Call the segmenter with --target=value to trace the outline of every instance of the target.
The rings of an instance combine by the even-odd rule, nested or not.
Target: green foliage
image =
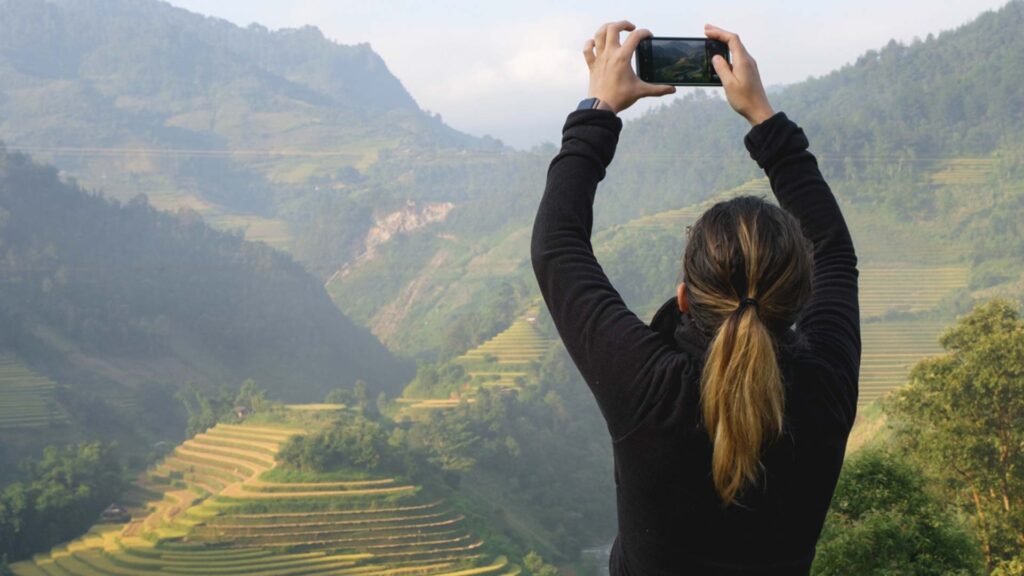
[[[323,431],[310,435],[301,435],[290,438],[281,448],[276,457],[279,462],[296,469],[317,472],[330,472],[345,468],[353,468],[371,471],[382,468],[390,470],[400,470],[404,461],[396,458],[393,450],[389,451],[387,431],[381,423],[367,419],[360,415],[346,416],[338,419],[334,425]]]
[[[183,390],[175,396],[184,406],[188,415],[186,430],[186,436],[190,438],[215,426],[219,421],[229,418],[232,414],[233,405],[231,392],[226,387],[222,387],[218,395],[212,398],[192,382],[188,382]]]
[[[972,575],[981,574],[982,558],[970,531],[930,489],[920,471],[890,452],[870,447],[858,452],[845,463],[819,543],[812,573],[817,576],[854,574]]]
[[[418,363],[416,376],[406,387],[403,393],[407,396],[412,397],[446,398],[453,392],[457,391],[459,387],[465,380],[465,371],[463,367],[453,362],[447,362],[439,364],[430,363],[422,361]]]
[[[559,574],[557,567],[545,563],[542,557],[532,550],[523,558],[523,563],[530,576],[558,576]]]
[[[120,496],[126,484],[122,467],[116,456],[114,446],[95,442],[62,447],[48,446],[38,461],[24,463],[25,480],[9,484],[0,494],[0,556],[10,560],[18,560],[79,535],[93,523],[102,510]]]
[[[454,472],[467,471],[473,468],[477,461],[476,447],[483,439],[477,432],[477,423],[471,418],[465,417],[469,407],[468,403],[462,402],[461,409],[432,411],[425,422],[418,422],[413,425],[408,436],[410,444],[427,453],[429,462],[446,472]]]
[[[186,436],[190,438],[206,431],[220,422],[238,423],[240,417],[234,412],[239,408],[249,409],[253,414],[266,414],[280,407],[280,403],[267,399],[267,392],[257,386],[253,379],[245,379],[237,393],[233,393],[227,386],[221,386],[216,395],[211,396],[193,382],[187,382],[185,386],[175,394],[175,398],[182,404],[187,413]]]
[[[609,537],[609,529],[614,523],[614,487],[612,483],[611,452],[606,427],[589,391],[562,346],[551,350],[531,372],[523,389],[517,393],[485,388],[476,391],[474,403],[463,402],[454,408],[434,411],[427,418],[410,422],[400,439],[411,452],[425,454],[428,466],[462,475],[462,483],[473,483],[465,490],[473,492],[492,486],[498,488],[498,493],[488,493],[487,502],[498,510],[529,518],[547,531],[543,543],[552,554],[570,557],[580,548]],[[510,530],[519,529],[514,523]]]
[[[490,293],[479,309],[455,317],[445,326],[440,345],[440,359],[445,360],[457,356],[494,336],[511,324],[519,310],[522,298],[517,296],[511,283],[503,282],[494,292]]]
[[[1000,560],[990,576],[1024,576],[1024,557],[1019,557],[1008,560]]]
[[[254,380],[250,378],[244,381],[233,403],[233,407],[245,407],[256,413],[258,413],[269,407],[270,403],[268,399],[266,390],[258,388]]]
[[[627,304],[634,310],[655,309],[675,293],[675,285],[681,278],[681,270],[683,259],[684,231],[615,230],[601,239],[601,251],[598,255],[608,276]]]
[[[949,354],[921,361],[912,371],[910,382],[897,392],[888,410],[898,424],[897,431],[907,453],[917,456],[938,476],[943,478],[949,497],[971,516],[989,568],[1018,556],[1024,536],[1024,413],[1024,325],[1015,304],[1006,300],[994,299],[980,305],[942,335],[941,342]]]

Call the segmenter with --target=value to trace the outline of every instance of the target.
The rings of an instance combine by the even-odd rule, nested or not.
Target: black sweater
[[[584,110],[571,113],[564,127],[562,148],[549,167],[547,184],[534,224],[530,255],[540,290],[566,348],[595,397],[612,436],[619,532],[612,549],[611,574],[649,575],[672,574],[807,574],[843,461],[846,443],[856,412],[861,344],[860,339],[856,255],[846,223],[800,128],[781,112],[751,130],[744,141],[752,157],[766,172],[780,205],[799,219],[804,233],[814,244],[813,297],[792,329],[780,336],[780,362],[787,399],[782,438],[765,447],[761,458],[765,471],[762,482],[742,495],[739,503],[724,508],[714,489],[710,472],[712,445],[700,422],[699,377],[707,345],[686,314],[679,313],[674,296],[664,303],[649,326],[628,309],[595,258],[590,240],[596,188],[614,154],[622,121],[610,111]]]

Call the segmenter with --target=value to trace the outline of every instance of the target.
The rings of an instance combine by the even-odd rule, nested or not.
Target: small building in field
[[[131,520],[131,516],[125,507],[115,503],[111,503],[101,514],[97,522],[107,524],[121,524],[129,522]]]

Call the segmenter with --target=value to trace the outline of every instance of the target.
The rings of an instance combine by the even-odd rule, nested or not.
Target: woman
[[[850,234],[834,197],[820,173],[803,131],[769,104],[755,64],[736,35],[708,25],[706,36],[728,43],[734,63],[716,57],[713,64],[722,81],[729,104],[753,125],[744,141],[753,159],[765,170],[781,208],[747,195],[714,205],[691,227],[684,256],[682,283],[648,326],[627,308],[594,257],[590,241],[595,190],[613,156],[622,122],[616,115],[642,97],[673,93],[672,87],[643,83],[634,73],[629,62],[638,42],[651,34],[624,21],[603,26],[583,50],[590,72],[590,95],[565,123],[561,152],[552,161],[533,231],[531,257],[542,295],[565,346],[595,396],[613,440],[619,531],[612,549],[611,574],[807,574],[842,464],[846,441],[855,416],[861,346],[860,340],[856,257]],[[622,31],[632,31],[620,45]]]

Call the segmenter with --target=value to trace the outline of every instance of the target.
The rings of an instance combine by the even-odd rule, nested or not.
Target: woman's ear
[[[684,313],[688,312],[689,306],[686,296],[685,291],[685,282],[680,282],[677,288],[677,298],[679,310]]]

